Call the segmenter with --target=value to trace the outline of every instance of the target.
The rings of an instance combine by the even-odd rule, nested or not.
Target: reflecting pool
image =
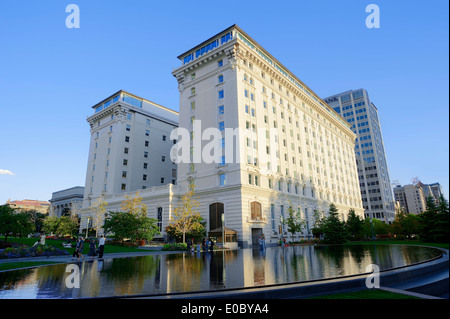
[[[251,287],[292,282],[297,282],[365,273],[368,264],[377,264],[381,270],[408,265],[434,258],[441,254],[440,250],[427,247],[400,245],[359,245],[325,246],[311,246],[269,247],[264,250],[248,249],[202,253],[163,254],[90,261],[79,263],[52,265],[29,269],[0,272],[0,298],[82,298],[119,296],[149,294],[163,294],[177,292],[215,290],[227,288]]]

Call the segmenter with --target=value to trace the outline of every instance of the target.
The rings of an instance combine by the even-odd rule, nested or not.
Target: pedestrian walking
[[[91,260],[94,260],[95,256],[97,255],[96,250],[96,246],[95,239],[91,239],[90,243],[89,244],[89,249],[88,256],[92,257],[91,258]]]
[[[103,257],[105,242],[105,235],[102,235],[102,236],[99,241],[98,252],[98,258],[100,259],[104,258]]]
[[[82,237],[79,237],[79,244],[78,255],[77,262],[81,256],[82,260],[86,259],[85,258],[82,253],[83,251],[84,245],[84,241]]]
[[[265,251],[266,247],[265,236],[266,235],[262,234],[262,242],[263,248]]]
[[[77,238],[75,249],[73,253],[73,256],[72,261],[76,260],[75,259],[76,256],[78,258],[79,257],[78,253],[80,244],[80,238]]]

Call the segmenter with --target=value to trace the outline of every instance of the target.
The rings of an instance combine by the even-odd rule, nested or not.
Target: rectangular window
[[[144,153],[144,157],[147,158],[148,158],[148,153],[146,150]]]
[[[157,210],[157,225],[159,229],[160,232],[162,232],[162,221],[163,209],[162,207],[158,207]]]
[[[218,83],[223,83],[223,75],[219,75],[218,78]]]
[[[271,227],[273,232],[275,232],[275,205],[273,204],[271,204],[270,213],[271,211]]]
[[[128,154],[129,150],[126,146],[124,149],[124,153],[127,154]]]
[[[225,174],[220,174],[219,176],[220,186],[225,186],[226,182],[226,179]]]
[[[225,127],[224,126],[224,122],[222,121],[223,122],[219,122],[219,130],[222,131],[223,131]]]
[[[126,184],[121,184],[121,190],[126,190]]]
[[[146,181],[147,180],[147,176],[145,173],[143,176],[143,180]]]
[[[123,171],[122,173],[122,177],[125,178],[127,177],[127,171]]]
[[[221,99],[224,97],[224,91],[222,90],[221,89],[218,93],[218,98]]]
[[[146,136],[149,136],[150,132],[149,130],[146,130],[145,133]]]
[[[218,67],[222,67],[223,65],[223,60],[219,60],[218,63]]]
[[[219,114],[224,114],[224,105],[222,105],[218,107],[218,110]]]
[[[164,178],[161,178],[161,183],[163,184],[165,180]]]

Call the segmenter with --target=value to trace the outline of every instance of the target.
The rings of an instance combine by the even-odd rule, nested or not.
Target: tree
[[[197,242],[206,237],[206,222],[201,216],[199,217],[195,217],[193,218],[198,218],[198,222],[204,227],[200,227],[197,229],[186,233],[186,238],[192,238]],[[179,230],[175,228],[174,224],[169,224],[166,228],[166,233],[170,236],[172,237],[178,242],[182,241],[183,233]]]
[[[59,217],[55,216],[48,216],[43,222],[43,226],[42,228],[45,233],[50,234],[56,234],[58,230],[59,224]]]
[[[150,241],[156,236],[160,234],[156,219],[147,217],[147,206],[142,203],[142,199],[137,191],[136,196],[125,196],[126,199],[122,201],[121,209],[123,209],[123,212],[109,212],[106,216],[103,227],[104,231],[113,233],[116,239],[122,241],[127,238],[132,241],[145,240]]]
[[[331,202],[329,209],[329,213],[328,217],[326,217],[324,222],[321,228],[323,232],[324,236],[325,242],[329,243],[338,244],[345,242],[347,237],[347,233],[344,222],[341,222],[338,216],[338,212],[336,206]]]
[[[350,239],[355,240],[359,240],[363,238],[364,236],[364,220],[357,215],[356,214],[354,209],[350,209],[348,215],[347,221],[345,224],[348,234]]]
[[[311,230],[312,234],[317,238],[320,238],[320,234],[321,236],[323,233],[323,227],[325,220],[325,218],[323,212],[322,213],[317,210],[314,210],[313,214],[314,222],[313,226]]]
[[[419,232],[420,238],[425,241],[438,242],[448,242],[449,238],[449,209],[448,202],[441,195],[439,203],[437,206],[434,199],[431,196],[426,199],[426,210],[422,213],[418,215],[420,223]]]
[[[15,213],[14,220],[13,234],[20,237],[25,236],[35,231],[35,226],[33,222],[32,221],[30,214],[29,215],[26,211]]]
[[[301,232],[306,223],[305,221],[301,220],[300,211],[295,214],[294,210],[291,205],[290,207],[289,205],[288,212],[289,216],[286,220],[286,224],[288,227],[288,231],[292,234],[292,238],[297,232]]]
[[[22,236],[34,231],[35,228],[31,220],[30,216],[26,212],[22,212],[16,213],[15,210],[8,205],[2,205],[0,208],[0,233],[5,235],[4,243],[6,242],[9,235],[10,234]]]
[[[43,223],[46,217],[47,216],[35,210],[30,210],[26,212],[30,215],[31,222],[32,221],[35,226],[35,231],[39,233],[40,232],[42,231]]]
[[[96,233],[96,237],[98,237],[98,232],[103,226],[105,218],[106,213],[106,209],[108,205],[109,204],[105,201],[104,200],[102,195],[95,203],[94,206],[91,207],[91,211],[93,216],[93,221],[92,225],[93,229],[95,229]],[[130,200],[131,202],[135,201],[133,198]],[[131,206],[130,209],[134,209]]]
[[[105,232],[114,234],[115,239],[120,241],[123,243],[125,239],[129,239],[134,242],[140,240],[144,240],[151,241],[155,236],[160,234],[156,219],[145,216],[141,214],[137,215],[127,212],[109,212],[106,216],[103,227]]]
[[[130,196],[125,195],[125,200],[122,201],[121,205],[121,209],[122,211],[130,213],[134,215],[146,215],[147,213],[147,207],[146,205],[142,203],[142,198],[139,194],[139,190],[134,197],[130,195]]]
[[[195,194],[194,190],[195,186],[191,186],[187,193],[183,195],[180,205],[174,209],[174,215],[170,219],[169,225],[182,234],[183,243],[185,244],[186,234],[193,231],[201,232],[204,227],[200,221],[201,215],[195,210],[199,207],[199,202],[193,197]]]
[[[78,227],[77,217],[73,216],[60,216],[58,226],[55,233],[58,235],[63,236],[70,235],[72,238],[72,234],[77,231]]]
[[[418,234],[420,225],[419,217],[414,214],[406,214],[404,208],[400,208],[396,213],[396,217],[392,224],[392,232],[400,237],[412,238],[414,235]]]

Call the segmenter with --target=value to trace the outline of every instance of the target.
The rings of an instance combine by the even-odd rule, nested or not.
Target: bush
[[[4,249],[8,248],[12,246],[10,242],[0,242],[0,249]]]
[[[175,243],[171,244],[165,244],[162,249],[164,251],[177,251],[182,250],[186,251],[187,249],[187,244],[183,243]]]
[[[57,248],[53,246],[45,245],[41,245],[39,244],[30,248],[29,246],[23,245],[15,248],[11,247],[7,248],[0,253],[0,259],[11,258],[28,257],[51,256],[64,255],[68,255],[67,251]]]

